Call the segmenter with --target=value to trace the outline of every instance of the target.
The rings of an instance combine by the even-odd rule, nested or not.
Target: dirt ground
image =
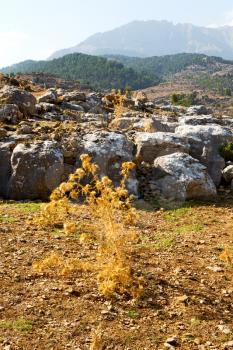
[[[65,258],[78,258],[95,262],[96,245],[92,242],[81,243],[78,234],[64,235],[60,229],[48,230],[39,229],[29,220],[38,215],[40,208],[40,203],[0,202],[0,349],[9,350],[60,350],[64,349],[81,350],[89,349],[91,332],[99,327],[103,334],[104,349],[142,350],[157,349],[229,349],[233,348],[233,269],[218,258],[224,247],[233,244],[233,197],[229,195],[224,199],[220,196],[218,202],[209,204],[197,203],[188,203],[182,208],[167,210],[155,210],[151,204],[146,209],[138,209],[140,217],[138,228],[140,237],[133,249],[132,257],[135,271],[145,277],[145,292],[141,300],[133,300],[126,296],[120,296],[107,300],[99,294],[94,273],[77,271],[74,275],[64,278],[57,276],[55,272],[37,274],[33,271],[32,264],[53,251],[57,252]],[[88,220],[88,215],[83,208],[80,220]]]

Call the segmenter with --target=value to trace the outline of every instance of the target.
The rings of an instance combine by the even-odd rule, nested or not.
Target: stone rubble
[[[212,200],[217,194],[217,187],[222,184],[233,190],[233,165],[225,162],[218,150],[225,142],[233,142],[233,118],[228,116],[216,117],[213,112],[204,106],[193,106],[189,108],[168,105],[158,105],[146,98],[143,94],[124,98],[121,116],[115,115],[114,104],[115,94],[107,94],[54,87],[44,91],[31,82],[31,90],[20,85],[20,81],[13,87],[6,78],[7,84],[0,87],[0,197],[8,199],[47,199],[52,190],[80,165],[79,157],[83,153],[88,153],[99,166],[101,176],[108,175],[117,186],[120,181],[120,172],[121,164],[126,161],[133,161],[138,165],[128,182],[128,189],[139,198],[163,198],[182,202],[188,199],[199,199]]]

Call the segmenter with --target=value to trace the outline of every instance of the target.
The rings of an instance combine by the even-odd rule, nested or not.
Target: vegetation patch
[[[16,221],[16,218],[12,216],[4,215],[0,215],[0,222],[7,223],[12,223]]]
[[[10,329],[18,331],[24,333],[24,332],[26,333],[31,331],[33,327],[33,323],[30,321],[22,318],[14,321],[0,321],[0,328],[5,329]]]
[[[220,155],[227,161],[233,161],[233,142],[227,142],[220,146]]]

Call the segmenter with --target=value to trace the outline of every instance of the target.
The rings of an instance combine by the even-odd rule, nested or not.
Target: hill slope
[[[134,69],[140,72],[145,72],[151,75],[155,75],[161,78],[169,77],[169,76],[186,69],[191,66],[198,66],[207,72],[212,73],[218,71],[220,67],[228,65],[233,65],[233,61],[225,60],[219,57],[209,56],[202,54],[193,54],[181,53],[181,54],[161,56],[156,56],[145,58],[135,57],[131,57],[119,55],[106,55],[107,58],[118,61],[126,66]]]
[[[162,82],[177,81],[184,82],[188,80],[190,83],[194,83],[198,86],[219,92],[225,94],[226,89],[233,91],[233,61],[229,61],[218,57],[211,57],[200,54],[189,54],[182,54],[170,55],[159,57],[156,56],[147,58],[132,57],[117,55],[108,55],[104,57],[81,54],[73,54],[67,55],[61,58],[48,61],[25,61],[3,69],[2,72],[7,73],[44,73],[51,74],[70,80],[78,80],[82,83],[87,84],[94,88],[99,89],[124,88],[129,85],[132,89],[142,89],[156,85]]]
[[[184,52],[189,53],[200,53],[218,56],[229,59],[233,59],[233,27],[227,26],[216,28],[208,28],[195,26],[191,24],[174,24],[167,21],[135,21],[110,31],[93,35],[74,47],[57,51],[49,59],[61,57],[67,54],[78,52],[95,55],[114,54],[119,54],[129,56],[137,56],[142,57],[157,56],[173,54]]]
[[[145,73],[135,71],[132,67],[126,67],[121,63],[114,60],[110,60],[106,58],[81,54],[71,54],[58,59],[56,59],[49,61],[25,61],[0,70],[4,73],[29,73],[36,72],[53,74],[65,79],[78,80],[95,88],[100,89],[121,88],[125,88],[127,85],[134,89],[137,89],[150,86],[159,82],[159,80],[153,75],[148,75]]]

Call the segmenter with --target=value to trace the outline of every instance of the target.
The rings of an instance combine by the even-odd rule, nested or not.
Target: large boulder
[[[19,110],[23,113],[25,117],[35,114],[36,98],[29,92],[18,88],[13,86],[11,86],[5,85],[0,91],[0,104],[13,104],[18,106]]]
[[[0,197],[6,198],[7,197],[8,189],[8,184],[10,179],[11,173],[11,157],[13,144],[11,143],[0,143]]]
[[[23,118],[23,114],[20,111],[17,105],[13,104],[6,104],[4,105],[0,105],[0,122],[8,123],[13,124],[17,124]]]
[[[214,124],[218,122],[218,120],[211,115],[195,115],[189,116],[185,115],[179,118],[179,124],[182,125],[187,125],[185,124],[192,125],[201,125]]]
[[[137,152],[136,156],[143,161],[152,164],[155,158],[177,152],[182,152],[189,153],[189,145],[187,141],[184,137],[181,137],[172,133],[159,132],[151,133],[145,132],[141,132],[136,134],[135,139],[135,143],[137,147]]]
[[[224,159],[220,156],[219,151],[220,146],[226,142],[233,142],[233,134],[230,129],[214,124],[210,124],[208,125],[184,125],[180,126],[175,130],[177,135],[180,135],[180,137],[188,138],[190,145],[190,155],[199,160],[203,164],[207,167],[208,171],[216,186],[220,184],[222,173],[223,168],[225,167],[225,163]]]
[[[68,92],[66,93],[62,96],[61,97],[62,101],[66,102],[73,101],[81,101],[85,102],[86,101],[86,97],[85,93],[78,91],[71,91],[73,92]]]
[[[101,131],[97,131],[90,134],[86,134],[83,139],[82,153],[88,154],[92,156],[92,160],[99,166],[100,175],[101,177],[106,175],[113,180],[115,185],[119,185],[121,178],[121,166],[123,162],[132,161],[133,157],[133,152],[134,146],[132,142],[127,139],[125,135],[115,132]],[[138,190],[138,183],[133,172],[127,184],[127,186],[131,193],[137,194]]]
[[[48,90],[42,94],[42,95],[37,98],[38,103],[53,103],[57,102],[57,96],[58,98],[56,91],[51,89],[52,90]]]
[[[223,171],[222,173],[224,180],[228,183],[230,183],[233,179],[233,165],[228,165]]]
[[[192,106],[188,108],[187,109],[186,113],[190,115],[203,115],[201,114],[205,115],[212,112],[211,110],[206,108],[206,106],[202,105],[196,105]]]
[[[126,118],[128,117],[122,117],[120,118],[114,118],[111,122],[109,126],[109,127],[114,129],[116,128],[120,130],[125,130],[134,128],[134,126],[135,124],[140,122],[140,118],[138,117]],[[142,125],[142,129],[144,130],[144,125]]]
[[[193,158],[189,155],[184,153],[175,153],[157,158],[154,163],[154,172],[159,174],[156,185],[161,194],[165,198],[183,202],[187,199],[196,199],[209,200],[216,196],[216,188],[212,180],[208,174],[206,167]]]
[[[63,155],[56,142],[50,141],[47,141],[34,144],[18,144],[15,148],[11,157],[12,175],[9,184],[9,197],[16,200],[29,199],[31,200],[36,199],[47,199],[50,194],[59,184],[61,182],[64,169],[63,160]]]

